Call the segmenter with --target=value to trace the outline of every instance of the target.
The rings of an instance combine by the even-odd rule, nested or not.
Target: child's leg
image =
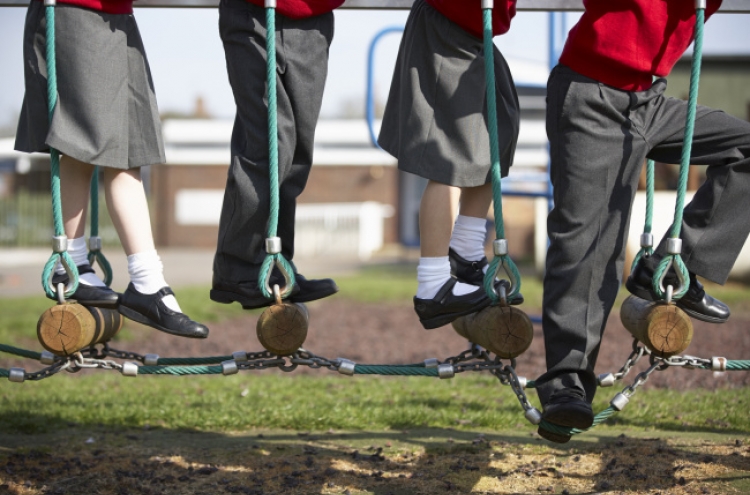
[[[447,255],[451,236],[452,224],[456,207],[456,188],[433,181],[429,181],[421,199],[419,220],[420,234],[420,252],[421,256],[417,270],[418,286],[416,297],[420,299],[432,299],[443,286],[451,277],[449,260]],[[452,292],[456,295],[464,295],[475,291],[478,287],[458,282],[453,288]]]
[[[128,269],[131,280],[136,290],[143,294],[153,294],[168,285],[163,275],[163,266],[154,245],[147,200],[141,179],[140,169],[123,170],[106,168],[103,175],[103,182],[105,190],[108,210],[128,259]],[[181,309],[174,296],[168,295],[162,299],[165,305],[174,311],[181,312]]]
[[[119,308],[120,313],[133,320],[174,335],[193,338],[207,338],[209,330],[205,326],[190,319],[181,309],[163,276],[163,266],[154,246],[147,202],[140,175],[140,169],[120,170],[108,168],[104,173],[103,179],[109,212],[128,258],[128,267],[131,283],[121,297]]]
[[[67,156],[62,156],[60,167],[61,196],[64,230],[69,240],[68,245],[68,253],[79,270],[79,282],[90,286],[105,287],[104,283],[93,271],[89,272],[88,247],[84,236],[87,212],[90,194],[90,184],[94,168],[95,167]],[[55,270],[58,275],[65,275],[65,268],[59,263]]]
[[[485,258],[484,244],[486,237],[486,218],[492,199],[492,183],[472,188],[462,188],[461,193],[461,201],[459,213],[454,225],[449,247],[463,259],[474,262]],[[482,269],[486,271],[487,265]]]

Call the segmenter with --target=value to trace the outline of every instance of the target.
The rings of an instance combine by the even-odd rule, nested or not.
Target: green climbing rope
[[[162,366],[138,366],[138,375],[174,375],[178,376],[189,375],[200,375],[223,374],[223,370],[222,366],[170,366],[166,367]]]
[[[674,220],[670,233],[670,238],[679,239],[682,225],[683,213],[694,131],[702,56],[703,35],[705,15],[705,9],[702,5],[696,8],[695,38],[692,62],[687,113],[677,192]],[[654,274],[652,283],[655,293],[661,297],[666,296],[662,290],[660,281],[670,266],[674,266],[681,276],[683,281],[682,287],[673,294],[673,299],[679,299],[689,290],[689,273],[679,253],[670,253],[661,260]]]
[[[109,262],[101,251],[101,241],[98,230],[99,226],[99,202],[98,198],[99,192],[99,167],[94,167],[90,188],[91,208],[90,233],[90,238],[88,258],[90,264],[93,268],[95,261],[101,267],[104,275],[104,282],[107,286],[111,285],[113,278],[113,271]]]
[[[642,242],[641,248],[635,257],[631,266],[631,272],[635,270],[636,266],[643,256],[649,256],[653,254],[652,232],[654,193],[654,186],[655,164],[653,160],[648,159],[646,169],[646,212],[643,235],[649,235],[649,244],[646,245]]]
[[[279,212],[278,143],[277,102],[276,52],[275,43],[276,30],[275,25],[275,0],[266,0],[266,40],[267,62],[268,110],[269,160],[270,206],[267,235],[268,240],[276,238]],[[278,267],[287,277],[287,284],[280,295],[283,298],[291,294],[295,281],[293,268],[280,252],[267,254],[261,267],[259,278],[259,287],[265,297],[272,298],[273,294],[267,284],[274,266]]]
[[[500,297],[495,290],[495,280],[502,266],[510,280],[510,291],[506,296],[507,300],[519,293],[521,286],[521,277],[515,264],[507,253],[507,242],[505,238],[502,204],[502,194],[496,99],[495,87],[494,49],[492,25],[492,6],[483,9],[483,30],[488,120],[488,128],[490,140],[491,171],[496,237],[495,246],[501,246],[495,249],[495,254],[485,275],[484,288],[493,303],[497,303]]]
[[[359,365],[359,364],[354,367],[354,374],[371,375],[382,375],[391,376],[395,375],[402,376],[428,376],[435,377],[439,376],[438,368],[427,368],[423,366],[395,365]]]
[[[41,360],[41,353],[29,350],[19,348],[3,344],[0,344],[0,352],[3,352],[27,358],[37,360]]]
[[[75,292],[78,286],[78,272],[75,264],[67,251],[67,246],[58,244],[58,239],[64,239],[64,230],[62,214],[59,167],[60,163],[60,155],[58,150],[50,149],[51,186],[52,208],[55,238],[53,249],[53,253],[45,265],[42,276],[42,285],[47,295],[54,299],[58,297],[57,290],[51,283],[51,277],[57,263],[62,263],[68,273],[70,282],[64,294],[68,298]],[[46,20],[46,54],[48,97],[48,120],[51,126],[57,101],[57,90],[55,40],[55,5],[47,5],[45,10]]]

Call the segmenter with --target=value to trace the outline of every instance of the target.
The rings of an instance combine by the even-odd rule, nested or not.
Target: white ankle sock
[[[68,253],[76,266],[89,266],[88,255],[88,248],[85,237],[80,237],[68,241]],[[79,274],[79,283],[92,286],[98,286],[102,287],[106,285],[95,273],[86,273],[82,274]],[[55,269],[55,273],[60,274],[65,274],[66,272],[62,264],[58,262]]]
[[[469,261],[477,261],[485,257],[484,244],[486,237],[486,219],[466,216],[458,215],[455,222],[450,242],[450,247],[460,256]]]
[[[154,294],[162,288],[168,285],[163,275],[163,265],[160,258],[155,250],[152,250],[133,254],[127,257],[128,261],[128,270],[131,281],[137,291],[143,294]],[[182,312],[182,311],[174,296],[170,295],[163,298],[162,300],[167,307],[173,311]]]
[[[450,278],[450,264],[447,256],[443,257],[421,257],[417,269],[417,277],[418,285],[416,297],[420,299],[432,299],[440,289]],[[454,285],[452,292],[456,295],[464,295],[475,291],[479,289],[478,287],[471,285],[458,282]]]

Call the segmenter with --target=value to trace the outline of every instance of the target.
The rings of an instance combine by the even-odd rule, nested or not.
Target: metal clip
[[[339,373],[349,376],[354,375],[356,365],[354,362],[347,359],[342,359],[338,359],[339,363],[338,369]]]
[[[158,361],[160,357],[158,354],[146,354],[144,357],[143,361],[145,365],[150,366],[154,366],[158,365]]]
[[[712,357],[711,360],[711,369],[714,371],[726,371],[727,359],[723,357]]]
[[[502,256],[507,255],[509,251],[508,248],[508,243],[507,239],[495,239],[493,242],[493,252],[495,256]]]
[[[597,380],[601,387],[610,387],[614,385],[616,381],[616,376],[612,373],[607,373],[598,375]]]
[[[628,404],[629,398],[623,393],[619,393],[611,400],[610,404],[614,409],[618,411],[622,411],[624,407]]]
[[[666,246],[666,252],[671,255],[680,255],[682,248],[682,240],[679,238],[668,238]]]
[[[53,236],[52,242],[52,246],[53,252],[58,254],[66,252],[68,249],[68,240],[67,236],[64,235],[60,236]]]
[[[122,375],[127,376],[134,377],[138,375],[138,368],[139,368],[137,364],[133,362],[126,362],[122,364],[122,369],[121,371]]]
[[[230,360],[221,362],[222,370],[222,375],[230,375],[238,373],[239,369],[236,362],[233,360]]]
[[[653,238],[654,240],[653,234],[645,232],[641,234],[640,240],[640,244],[642,248],[648,248],[653,247]]]
[[[9,369],[8,379],[12,382],[19,383],[24,382],[25,378],[25,370],[22,368],[14,367]]]
[[[524,416],[531,424],[535,425],[539,425],[542,420],[542,414],[536,407],[531,407],[525,411]]]
[[[48,365],[54,364],[55,360],[55,355],[50,352],[45,350],[46,351],[41,352],[40,358],[40,362],[43,364]]]
[[[232,357],[235,362],[247,362],[248,360],[247,352],[243,351],[236,351],[232,353]]]
[[[449,364],[442,364],[438,366],[438,375],[440,379],[449,379],[455,377],[455,371],[453,365]]]
[[[438,359],[436,358],[430,358],[424,360],[424,364],[425,368],[436,368],[438,367],[440,363]]]
[[[266,238],[265,243],[266,252],[269,254],[276,254],[281,253],[282,249],[282,243],[280,237],[269,237],[271,238]]]
[[[94,252],[101,251],[102,245],[102,241],[100,237],[98,236],[91,236],[88,241],[89,249],[89,250]]]

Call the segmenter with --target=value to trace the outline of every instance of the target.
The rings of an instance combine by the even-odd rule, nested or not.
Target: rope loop
[[[64,292],[64,297],[71,297],[73,293],[77,290],[79,283],[79,276],[77,268],[71,256],[67,252],[53,253],[50,257],[45,265],[42,276],[42,285],[47,296],[52,299],[60,300],[60,295],[56,287],[52,284],[51,279],[58,262],[62,264],[68,276],[69,282]]]
[[[690,279],[688,270],[679,254],[664,256],[654,272],[652,283],[652,287],[655,293],[661,298],[665,298],[667,294],[667,290],[664,286],[664,281],[671,265],[674,269],[679,281],[678,287],[672,287],[672,299],[681,299],[689,289]]]
[[[484,278],[484,288],[494,305],[501,301],[504,305],[520,292],[521,284],[521,278],[517,267],[511,258],[506,254],[501,256],[495,256],[490,263]],[[501,279],[500,274],[502,269],[508,277],[510,288],[504,298],[498,294],[495,285],[495,279]]]
[[[88,254],[88,259],[91,266],[93,267],[96,262],[99,265],[103,272],[104,277],[103,282],[108,286],[110,286],[113,280],[113,271],[111,265],[105,256],[101,251],[97,249],[98,250],[90,250]]]
[[[270,281],[271,276],[274,266],[280,270],[285,280],[285,286],[279,289],[280,298],[285,298],[290,295],[296,283],[293,267],[290,262],[285,259],[283,255],[278,253],[267,255],[261,267],[259,278],[259,288],[265,297],[272,299],[274,298],[274,292],[271,286]]]

